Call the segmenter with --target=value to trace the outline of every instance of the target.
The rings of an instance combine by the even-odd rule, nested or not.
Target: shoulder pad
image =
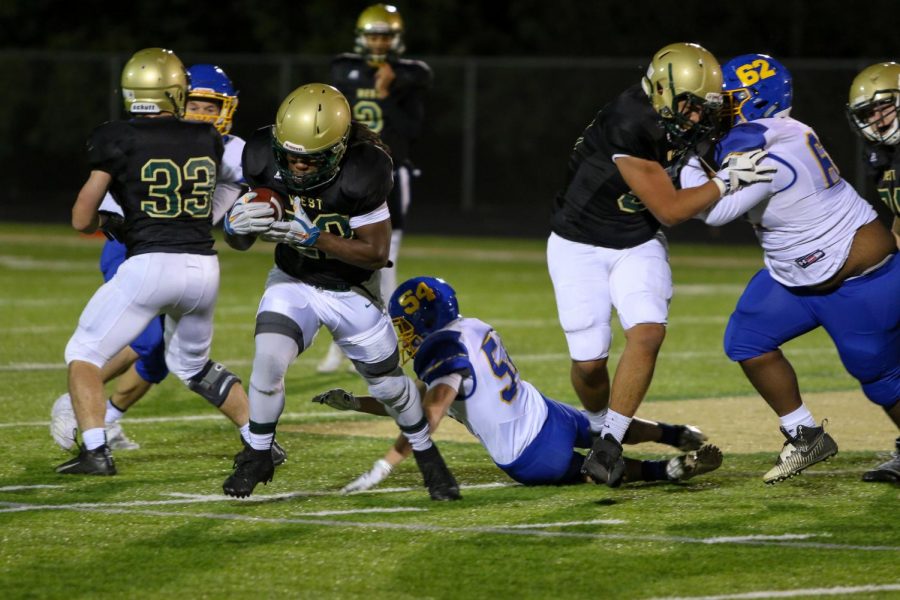
[[[121,121],[110,121],[100,125],[93,130],[87,142],[88,159],[91,168],[113,174],[119,169],[124,167],[127,161],[126,154],[132,143],[134,131],[128,122]]]
[[[266,186],[271,186],[275,175],[274,157],[271,142],[271,126],[265,126],[254,131],[247,140],[242,153],[242,167],[244,179],[251,187]]]
[[[341,192],[360,206],[360,213],[372,211],[385,202],[393,186],[393,163],[386,151],[375,144],[366,142],[352,145],[347,152],[340,174]]]
[[[739,152],[745,152],[757,149],[764,148],[766,144],[765,133],[768,129],[759,123],[750,122],[746,123],[742,123],[733,127],[717,146],[715,156],[715,161],[717,165],[721,164],[722,159],[732,153]]]
[[[429,384],[440,377],[456,372],[464,371],[466,375],[474,372],[465,347],[460,340],[460,333],[455,331],[443,330],[434,333],[427,337],[419,347],[414,359],[414,370],[419,378],[426,383]]]

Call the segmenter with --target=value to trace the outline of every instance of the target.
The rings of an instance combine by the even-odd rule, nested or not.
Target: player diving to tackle
[[[390,217],[386,201],[393,182],[393,165],[377,134],[352,119],[349,104],[339,90],[324,84],[308,84],[293,91],[280,105],[274,125],[258,129],[248,141],[243,156],[243,173],[251,187],[269,187],[292,201],[292,220],[274,222],[271,204],[253,201],[254,191],[247,194],[231,210],[225,221],[226,240],[237,249],[246,249],[258,238],[275,244],[275,265],[270,272],[256,317],[255,352],[249,389],[251,445],[237,458],[235,471],[224,483],[225,494],[240,497],[250,496],[257,484],[273,479],[271,448],[285,401],[284,376],[291,363],[310,346],[324,325],[367,383],[370,394],[385,406],[411,445],[432,500],[452,500],[460,498],[458,486],[431,439],[418,390],[401,369],[396,336],[379,295],[379,270],[387,264],[391,236]]]
[[[557,485],[583,483],[587,479],[580,473],[585,456],[574,449],[591,447],[592,439],[589,420],[582,411],[546,397],[534,386],[521,378],[498,333],[489,325],[480,320],[461,316],[455,291],[447,282],[433,277],[415,277],[401,284],[390,299],[389,312],[400,339],[400,348],[405,360],[413,359],[416,375],[427,387],[424,400],[425,410],[433,430],[447,413],[462,424],[481,442],[496,465],[516,481],[525,485]],[[625,481],[683,481],[718,468],[723,456],[717,447],[707,444],[696,450],[669,460],[645,461],[625,458]],[[372,469],[344,488],[345,492],[371,489],[389,475],[393,467],[410,452],[406,440],[401,436],[385,457],[376,461]],[[341,410],[352,409],[373,414],[385,414],[381,406],[368,397],[357,397],[337,388],[312,399]]]
[[[735,125],[716,147],[716,163],[763,150],[769,154],[761,163],[778,169],[772,180],[737,190],[700,215],[710,225],[721,225],[743,216],[752,224],[764,252],[765,267],[753,277],[742,294],[725,330],[724,345],[727,356],[740,364],[748,379],[779,417],[785,442],[774,467],[762,477],[767,484],[782,481],[838,453],[835,441],[817,424],[802,400],[796,374],[780,348],[782,344],[821,326],[831,335],[846,370],[859,381],[868,400],[885,408],[895,406],[900,398],[900,313],[895,306],[900,293],[900,263],[891,234],[880,222],[871,206],[843,179],[813,129],[789,116],[792,103],[792,78],[783,64],[769,56],[751,53],[733,59],[723,66],[725,96]],[[683,186],[696,185],[707,177],[698,160],[694,160],[681,172]]]

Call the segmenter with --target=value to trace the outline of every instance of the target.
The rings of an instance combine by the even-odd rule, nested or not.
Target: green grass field
[[[247,501],[228,499],[220,491],[239,443],[236,430],[203,401],[170,377],[127,414],[122,424],[142,449],[117,453],[117,478],[59,477],[52,468],[69,456],[53,444],[47,427],[52,401],[67,388],[62,352],[86,301],[98,285],[100,239],[80,237],[64,227],[0,224],[0,448],[0,595],[5,598],[307,597],[312,598],[757,598],[830,595],[851,598],[900,596],[900,520],[897,516],[900,487],[860,482],[860,473],[884,458],[897,432],[868,404],[841,366],[826,334],[817,331],[786,346],[805,391],[824,403],[812,405],[817,418],[829,417],[842,450],[837,457],[773,488],[760,480],[781,448],[777,421],[721,349],[722,331],[743,285],[762,263],[757,248],[673,246],[671,253],[676,287],[668,334],[649,396],[639,415],[672,414],[701,425],[726,453],[721,470],[683,484],[631,484],[617,490],[596,486],[526,488],[513,485],[473,439],[458,435],[439,436],[443,453],[463,487],[463,502],[431,503],[413,463],[404,464],[376,491],[342,497],[336,492],[383,453],[393,436],[379,418],[339,412],[308,402],[312,394],[337,386],[364,392],[362,381],[354,374],[317,375],[314,367],[328,344],[327,332],[289,369],[287,407],[277,436],[290,455],[271,483]],[[501,333],[523,376],[550,396],[572,403],[565,341],[558,323],[541,240],[449,239],[408,236],[401,256],[400,275],[437,274],[456,286],[463,313],[491,322]],[[213,355],[247,379],[252,358],[254,315],[271,259],[266,251],[238,253],[219,243],[222,278]],[[672,454],[659,446],[626,448],[636,458]],[[839,428],[853,423],[866,432],[849,444]],[[622,335],[617,328],[613,356],[621,349]]]

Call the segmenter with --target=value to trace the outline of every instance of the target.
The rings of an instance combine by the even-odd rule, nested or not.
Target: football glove
[[[341,489],[341,494],[347,494],[353,492],[368,490],[376,486],[389,476],[393,468],[388,462],[383,459],[378,459],[374,464],[371,470],[368,471]]]
[[[267,230],[259,236],[261,240],[279,243],[285,243],[295,247],[309,247],[315,244],[320,234],[319,228],[313,224],[300,205],[296,198],[293,204],[294,220],[273,222]]]
[[[721,169],[712,180],[718,187],[722,196],[729,194],[747,185],[759,182],[768,182],[773,180],[772,174],[778,170],[775,166],[762,165],[761,161],[768,156],[766,150],[758,149],[744,153],[734,153],[728,156]]]
[[[230,235],[242,235],[259,234],[267,231],[274,222],[274,210],[270,204],[265,202],[251,202],[258,195],[254,192],[248,192],[239,198],[226,215],[223,221],[224,231]]]
[[[124,238],[124,227],[125,221],[123,216],[115,212],[103,210],[99,210],[98,214],[106,219],[101,219],[102,223],[100,226],[101,231],[110,241],[123,242]]]
[[[338,410],[359,410],[360,406],[359,400],[351,392],[338,388],[314,396],[311,402],[327,405]]]

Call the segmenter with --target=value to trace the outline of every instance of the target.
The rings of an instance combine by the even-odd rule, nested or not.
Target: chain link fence
[[[540,237],[547,234],[551,200],[563,181],[571,146],[602,105],[641,77],[646,59],[488,58],[423,57],[434,70],[435,84],[427,99],[427,122],[422,136],[413,147],[413,160],[422,173],[414,182],[408,229],[411,233]],[[7,83],[0,99],[0,159],[7,191],[0,206],[0,220],[67,222],[71,205],[88,172],[84,142],[96,124],[121,117],[121,103],[117,90],[121,69],[130,54],[33,51],[1,51],[0,79]],[[878,206],[860,158],[861,143],[848,126],[844,113],[849,85],[856,73],[875,60],[799,60],[785,61],[796,81],[793,116],[813,126],[845,178]],[[180,56],[187,65],[206,61],[223,67],[241,93],[233,133],[245,137],[255,129],[271,123],[281,100],[294,88],[307,82],[328,82],[330,56],[187,54]],[[679,226],[669,233],[671,239],[698,241],[752,241],[751,228],[739,222],[716,230],[696,222]]]

